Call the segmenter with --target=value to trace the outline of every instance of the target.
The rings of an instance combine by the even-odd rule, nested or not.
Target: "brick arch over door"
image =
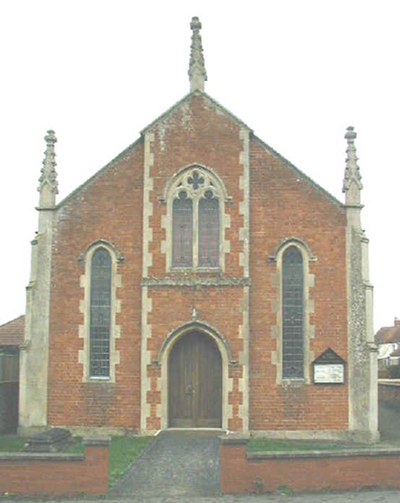
[[[227,429],[230,408],[228,404],[228,367],[231,362],[230,351],[224,339],[217,335],[213,331],[195,323],[183,327],[168,337],[160,355],[161,373],[161,423],[162,429],[170,427],[216,427]]]

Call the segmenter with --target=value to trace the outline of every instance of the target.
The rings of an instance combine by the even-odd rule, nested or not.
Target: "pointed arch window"
[[[169,201],[170,207],[169,211],[172,218],[171,227],[170,252],[169,268],[174,269],[184,268],[199,269],[220,269],[222,264],[222,245],[223,229],[221,229],[221,221],[224,205],[223,189],[219,180],[212,172],[199,166],[184,170],[175,180],[170,189]]]
[[[282,377],[285,379],[304,379],[304,277],[303,258],[301,253],[296,246],[290,246],[284,251],[282,259]]]
[[[110,342],[111,320],[111,302],[112,262],[110,254],[106,249],[101,247],[95,250],[91,259],[90,304],[90,342],[89,371],[91,377],[109,377],[110,373]]]
[[[115,346],[120,336],[121,327],[117,322],[117,313],[121,313],[121,303],[117,294],[122,282],[122,277],[118,272],[119,264],[123,263],[124,259],[113,244],[103,239],[100,239],[91,243],[78,259],[84,266],[84,272],[80,277],[80,284],[83,291],[83,297],[79,302],[79,308],[83,316],[83,323],[79,325],[79,337],[83,339],[83,347],[79,350],[78,357],[79,363],[83,365],[83,382],[90,382],[98,380],[105,380],[111,382],[116,382],[116,369],[120,359],[120,353]]]

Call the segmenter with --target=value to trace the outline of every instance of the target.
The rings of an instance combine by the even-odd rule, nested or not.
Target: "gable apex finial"
[[[57,173],[55,169],[56,164],[55,157],[55,149],[54,147],[57,139],[53,130],[48,130],[46,135],[44,138],[46,142],[46,146],[45,157],[43,161],[43,166],[41,170],[41,175],[39,179],[39,185],[38,190],[40,194],[39,208],[43,208],[54,207],[55,203],[56,194],[58,194],[58,190]]]
[[[200,32],[202,25],[198,17],[193,17],[190,26],[192,33],[191,51],[190,56],[189,71],[188,71],[190,83],[190,91],[192,92],[196,90],[204,91],[204,83],[207,79],[207,75],[206,73],[203,53],[202,42]]]
[[[192,17],[192,22],[191,20],[190,26],[193,31],[197,30],[198,32],[202,27],[202,25],[198,17],[197,16],[193,16],[195,17]]]
[[[343,184],[343,191],[346,195],[346,205],[360,205],[360,192],[363,187],[361,180],[360,169],[357,163],[358,159],[356,153],[355,141],[357,134],[352,126],[348,126],[345,136],[347,142],[347,146],[346,155],[347,153],[345,173]]]

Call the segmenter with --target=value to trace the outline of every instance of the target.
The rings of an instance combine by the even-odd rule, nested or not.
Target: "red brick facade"
[[[276,341],[271,338],[271,327],[277,323],[272,307],[278,296],[276,285],[271,281],[277,265],[268,258],[274,256],[277,246],[288,237],[301,239],[310,249],[316,260],[310,263],[310,272],[315,278],[315,283],[309,294],[315,305],[311,318],[311,324],[315,326],[315,337],[309,342],[315,358],[329,346],[346,359],[347,349],[346,267],[345,260],[345,229],[346,221],[344,209],[320,190],[309,180],[288,165],[259,141],[253,140],[251,154],[251,276],[252,280],[251,295],[251,350],[250,354],[251,428],[255,430],[338,429],[346,428],[348,423],[348,398],[346,386],[320,388],[311,384],[276,385],[276,372],[271,360],[271,352],[275,350]]]
[[[52,425],[114,426],[123,428],[136,429],[139,423],[140,393],[140,320],[141,239],[142,229],[141,220],[143,185],[143,144],[139,142],[134,146],[129,148],[124,153],[84,186],[70,196],[60,205],[55,232],[52,261],[52,280],[49,351],[49,379],[48,422]],[[78,353],[83,347],[82,340],[79,336],[79,325],[83,323],[83,315],[79,307],[84,295],[79,282],[86,265],[79,259],[89,245],[101,238],[114,244],[125,260],[118,265],[118,273],[123,276],[123,287],[116,290],[123,307],[116,320],[123,328],[122,336],[118,341],[118,348],[123,356],[116,370],[116,383],[100,382],[83,383],[83,369],[78,360]]]
[[[342,205],[253,135],[247,127],[202,92],[194,92],[146,129],[139,140],[56,207],[53,231],[49,344],[48,398],[47,424],[52,425],[101,427],[153,431],[168,426],[168,382],[165,368],[173,343],[192,326],[197,331],[206,326],[223,352],[223,427],[233,430],[348,430],[348,385],[317,386],[312,383],[311,362],[329,347],[347,361],[348,355],[346,276],[346,212]],[[224,186],[224,214],[221,218],[223,236],[221,246],[222,267],[218,270],[194,271],[168,270],[168,188],[176,175],[191,166],[202,167]],[[115,301],[119,305],[115,315],[115,379],[107,380],[85,379],[83,362],[85,314],[85,254],[95,242],[104,242],[116,251],[116,273],[120,278],[115,290]],[[307,260],[307,274],[313,278],[307,288],[308,324],[305,379],[298,382],[283,381],[278,377],[279,367],[279,251],[287,243],[299,243]]]

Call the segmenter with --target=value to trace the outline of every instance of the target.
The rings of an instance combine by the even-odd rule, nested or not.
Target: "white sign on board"
[[[337,384],[344,383],[344,364],[314,364],[314,383],[330,383]]]

